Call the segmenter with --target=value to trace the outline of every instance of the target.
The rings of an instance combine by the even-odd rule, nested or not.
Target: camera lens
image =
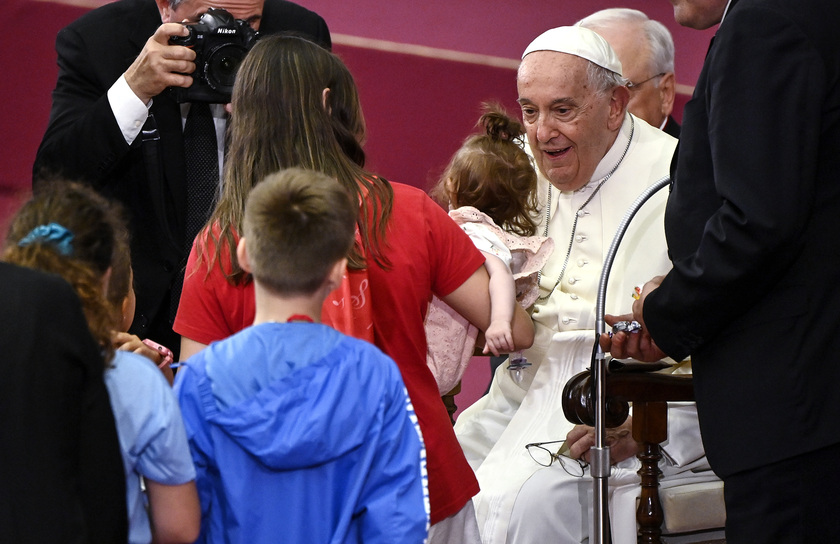
[[[205,72],[208,84],[215,90],[225,93],[231,93],[235,79],[237,68],[244,58],[247,52],[243,46],[235,44],[224,44],[211,51],[207,57]]]

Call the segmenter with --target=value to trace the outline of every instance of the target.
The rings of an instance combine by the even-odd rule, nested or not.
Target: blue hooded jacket
[[[426,541],[429,519],[428,491],[426,484],[425,451],[416,418],[396,364],[373,345],[348,337],[324,325],[308,323],[265,323],[248,328],[227,339],[213,344],[187,361],[178,372],[175,385],[197,473],[197,483],[202,510],[202,531],[198,542],[219,543],[418,543]]]

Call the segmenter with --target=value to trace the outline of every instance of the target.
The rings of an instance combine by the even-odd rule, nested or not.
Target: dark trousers
[[[840,542],[840,450],[840,443],[822,449],[751,470],[738,473],[724,479],[724,493],[727,513],[726,534],[727,544],[758,544],[762,543],[773,544],[806,543],[811,544]]]

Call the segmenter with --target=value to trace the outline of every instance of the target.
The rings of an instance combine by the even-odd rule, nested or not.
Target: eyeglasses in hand
[[[530,455],[534,461],[543,466],[548,467],[556,460],[569,475],[577,477],[582,477],[589,464],[579,459],[573,459],[560,454],[561,446],[558,449],[556,453],[544,446],[565,443],[565,439],[547,442],[531,443],[525,446]]]

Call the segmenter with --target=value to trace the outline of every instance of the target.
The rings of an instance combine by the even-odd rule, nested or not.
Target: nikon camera
[[[196,68],[192,75],[193,83],[189,88],[177,87],[171,88],[177,102],[230,103],[237,69],[247,53],[253,46],[259,36],[246,21],[233,18],[231,14],[223,9],[209,8],[196,23],[183,23],[189,31],[188,36],[170,36],[169,44],[188,46],[196,52],[195,62]]]

